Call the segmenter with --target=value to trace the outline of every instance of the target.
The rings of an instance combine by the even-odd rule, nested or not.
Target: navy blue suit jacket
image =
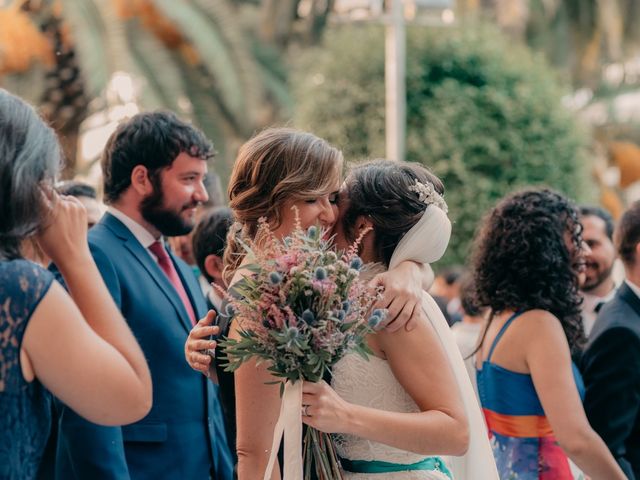
[[[89,233],[89,243],[93,257],[110,292],[137,339],[148,361],[153,381],[153,405],[149,415],[136,423],[121,427],[102,427],[84,420],[67,407],[63,407],[59,421],[59,433],[56,460],[56,475],[58,479],[155,479],[224,479],[231,479],[233,466],[227,444],[222,421],[217,387],[204,376],[190,368],[184,357],[184,345],[191,327],[191,322],[180,298],[164,273],[127,227],[114,216],[107,214]],[[191,270],[185,263],[170,254],[199,319],[206,314],[206,304],[196,279]]]
[[[640,300],[625,282],[623,283],[612,300],[606,303],[600,311],[589,339],[589,343],[582,359],[582,368],[586,391],[584,403],[585,410],[590,423],[607,445],[629,479],[640,479]]]

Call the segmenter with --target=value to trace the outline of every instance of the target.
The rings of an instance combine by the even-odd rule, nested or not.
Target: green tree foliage
[[[557,189],[574,198],[582,198],[587,182],[584,150],[586,139],[576,122],[561,104],[562,90],[549,67],[523,47],[513,45],[496,31],[480,25],[462,25],[449,29],[410,28],[407,33],[407,160],[424,163],[443,179],[454,227],[453,239],[443,264],[465,263],[478,221],[498,199],[511,190],[527,185],[544,184]],[[380,28],[351,26],[327,31],[325,45],[297,60],[293,83],[296,101],[296,125],[312,130],[342,148],[349,160],[384,156],[384,34]]]

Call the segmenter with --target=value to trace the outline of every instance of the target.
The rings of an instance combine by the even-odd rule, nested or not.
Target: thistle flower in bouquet
[[[348,352],[357,352],[366,358],[370,352],[365,342],[365,336],[372,331],[384,317],[384,311],[376,310],[368,317],[368,313],[379,295],[371,295],[359,277],[363,264],[357,254],[358,240],[345,253],[336,253],[320,228],[313,226],[305,231],[298,224],[290,236],[280,240],[273,234],[266,220],[261,219],[255,239],[243,239],[242,243],[251,261],[247,268],[253,273],[234,285],[235,295],[227,295],[228,302],[225,315],[237,317],[240,339],[226,339],[220,343],[227,355],[226,369],[232,372],[250,358],[269,362],[269,370],[274,376],[282,378],[281,384],[300,380],[319,381],[327,371]]]
[[[286,386],[302,380],[318,382],[331,367],[347,353],[356,352],[366,358],[370,352],[364,338],[384,319],[384,311],[376,310],[367,318],[372,305],[381,294],[371,295],[359,277],[363,265],[356,253],[362,236],[345,253],[336,253],[322,230],[314,226],[304,231],[298,221],[290,237],[281,240],[273,234],[267,221],[263,219],[259,221],[256,237],[242,239],[242,243],[251,262],[246,268],[252,273],[234,285],[234,295],[227,294],[226,316],[236,318],[239,339],[226,339],[219,343],[227,355],[226,371],[234,371],[251,358],[268,362],[268,370],[276,377],[280,378],[281,394],[286,397]],[[337,455],[330,435],[308,427],[305,434],[302,458],[305,480],[312,478],[311,471],[321,480],[337,480],[342,478]],[[280,432],[274,433],[274,446],[280,441]],[[300,416],[300,404],[295,411]]]

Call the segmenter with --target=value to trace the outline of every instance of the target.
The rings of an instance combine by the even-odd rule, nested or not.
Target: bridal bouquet
[[[368,317],[368,312],[378,297],[367,293],[367,288],[359,278],[362,261],[356,254],[358,241],[344,253],[336,253],[332,248],[331,242],[325,239],[322,230],[314,226],[305,231],[298,224],[290,236],[282,240],[273,236],[266,220],[261,220],[255,240],[244,240],[243,246],[253,261],[249,268],[253,274],[233,286],[238,296],[227,296],[229,302],[225,313],[238,319],[239,339],[226,339],[220,343],[227,356],[226,370],[233,371],[252,358],[268,363],[268,370],[279,379],[282,400],[282,408],[274,436],[271,461],[264,478],[270,478],[271,470],[283,433],[285,437],[284,478],[302,479],[302,469],[304,463],[304,479],[310,478],[313,464],[319,479],[342,479],[336,454],[329,435],[308,428],[304,439],[304,455],[302,451],[301,416],[302,380],[319,382],[335,363],[347,353],[356,352],[367,358],[370,351],[365,342],[365,336],[372,331],[384,317],[384,311],[376,310]]]

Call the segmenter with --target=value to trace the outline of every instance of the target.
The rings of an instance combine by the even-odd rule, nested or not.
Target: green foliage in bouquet
[[[273,234],[267,221],[261,219],[255,239],[241,239],[251,263],[245,267],[251,272],[232,286],[234,293],[228,295],[225,316],[236,318],[239,339],[227,338],[219,343],[227,358],[226,371],[233,371],[251,359],[267,363],[269,372],[279,379],[268,383],[279,383],[282,396],[287,382],[291,384],[302,380],[318,382],[331,367],[347,353],[356,352],[366,359],[371,352],[364,339],[384,318],[384,311],[376,310],[368,317],[371,307],[379,297],[368,293],[365,284],[358,278],[363,264],[356,254],[360,239],[344,253],[336,253],[320,228],[313,226],[304,232],[298,222],[292,234],[283,240]],[[304,480],[310,479],[313,469],[320,480],[338,480],[342,478],[337,455],[330,436],[309,427],[305,433],[303,450]]]
[[[228,295],[227,315],[237,318],[240,339],[225,339],[220,343],[227,356],[226,370],[234,371],[251,358],[268,362],[268,369],[273,375],[282,379],[281,386],[287,381],[294,382],[299,380],[320,381],[333,365],[348,352],[356,352],[366,358],[370,352],[364,339],[383,318],[383,312],[377,310],[367,318],[370,308],[377,299],[376,295],[367,295],[366,287],[358,278],[363,265],[354,246],[343,254],[337,253],[318,227],[312,226],[305,232],[299,225],[290,236],[282,240],[272,235],[267,221],[261,220],[255,240],[244,239],[243,244],[251,261],[247,267],[252,273],[234,285],[234,295]]]
[[[563,89],[552,70],[540,57],[536,57],[524,46],[515,44],[489,26],[462,24],[456,27],[438,28],[409,27],[407,31],[407,147],[406,160],[421,162],[433,170],[446,185],[450,216],[454,224],[454,234],[442,264],[464,263],[479,220],[498,199],[513,189],[532,184],[545,184],[581,201],[590,189],[587,177],[591,168],[585,157],[586,137],[577,122],[562,104]],[[339,146],[350,160],[380,157],[385,155],[384,110],[384,31],[376,27],[347,26],[327,30],[324,46],[295,60],[295,74],[292,82],[296,100],[296,125],[310,130]]]

